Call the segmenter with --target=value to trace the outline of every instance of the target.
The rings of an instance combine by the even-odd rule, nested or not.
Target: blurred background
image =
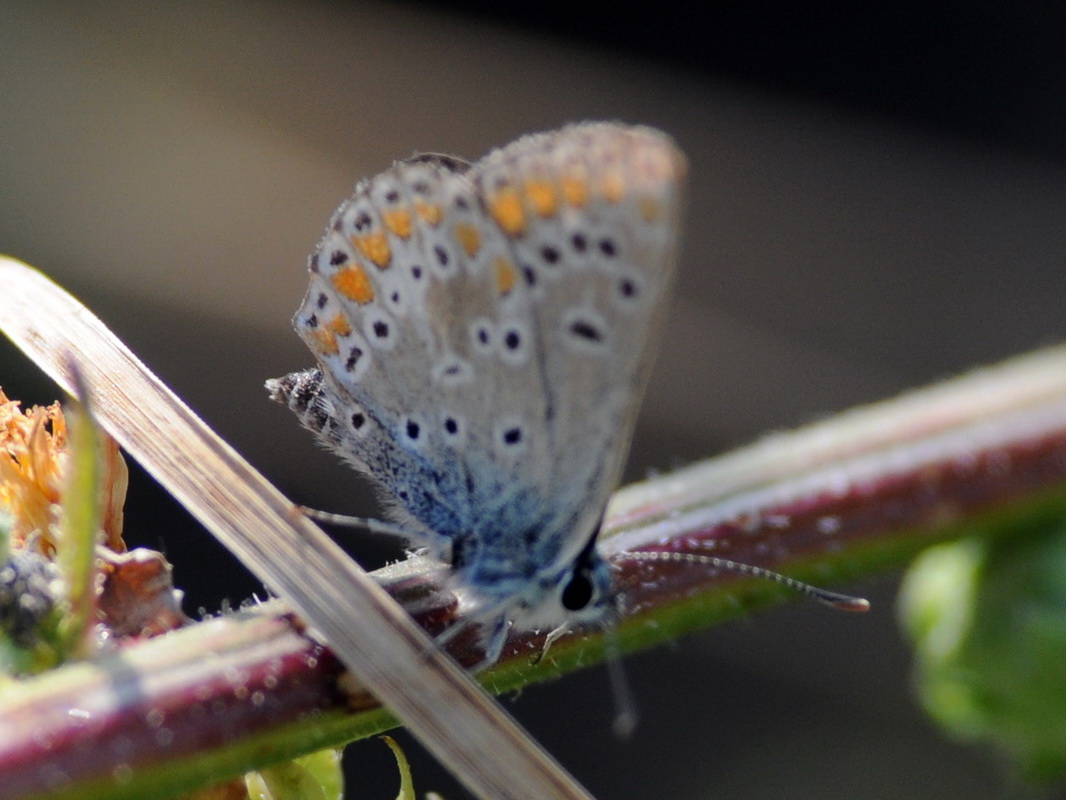
[[[660,2],[630,9],[556,3],[416,2],[24,2],[0,4],[0,250],[37,266],[79,296],[221,434],[299,503],[347,513],[373,513],[373,498],[348,469],[314,446],[287,411],[267,401],[262,382],[312,362],[288,323],[305,290],[305,259],[353,183],[420,149],[474,158],[527,132],[590,118],[654,124],[674,135],[691,160],[691,192],[678,296],[642,416],[628,476],[635,478],[722,452],[752,439],[1063,338],[1066,297],[1066,72],[1059,21],[1037,4],[890,3]],[[626,661],[642,714],[636,737],[624,743],[610,736],[612,702],[603,670],[594,670],[502,701],[599,798],[996,798],[1017,791],[990,754],[943,740],[910,699],[908,655],[894,624],[894,578],[863,587],[876,605],[864,619],[795,604]],[[263,588],[134,465],[126,528],[128,541],[166,551],[192,614],[238,603]],[[393,797],[396,768],[384,745],[372,740],[348,749],[352,797]],[[3,340],[0,344],[0,386],[26,402],[49,402],[58,392]],[[468,796],[407,736],[418,790],[436,789],[452,800]],[[398,548],[353,534],[350,549],[369,568],[399,554]]]

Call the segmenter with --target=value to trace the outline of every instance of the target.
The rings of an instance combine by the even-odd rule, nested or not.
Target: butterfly
[[[606,502],[619,480],[665,314],[678,251],[686,161],[669,137],[649,128],[590,122],[521,138],[473,164],[448,156],[417,155],[360,184],[336,212],[309,263],[309,289],[293,323],[319,364],[266,383],[273,398],[289,406],[320,441],[377,483],[401,534],[449,564],[467,616],[482,626],[486,664],[497,660],[511,625],[522,629],[602,618],[614,604],[610,571],[594,545]]]

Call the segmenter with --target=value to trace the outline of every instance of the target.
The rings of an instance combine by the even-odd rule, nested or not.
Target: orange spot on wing
[[[617,171],[612,171],[604,176],[601,186],[601,191],[604,199],[611,203],[617,203],[621,201],[625,194],[626,190],[625,180],[621,173]]]
[[[325,326],[330,332],[337,336],[344,337],[350,335],[352,331],[351,325],[346,317],[342,314],[337,314]]]
[[[439,224],[442,218],[442,210],[439,205],[418,201],[415,204],[416,213],[428,224],[435,227]]]
[[[525,182],[525,191],[530,205],[539,216],[546,218],[554,216],[557,211],[557,198],[555,188],[552,184],[544,180],[530,179]]]
[[[570,205],[576,207],[584,207],[588,199],[588,187],[587,182],[583,177],[575,176],[567,176],[562,179],[562,189],[565,200]]]
[[[411,215],[408,209],[402,208],[382,212],[382,219],[385,226],[395,235],[405,240],[410,237],[412,224]]]
[[[334,355],[338,354],[339,350],[335,334],[327,328],[318,328],[310,331],[310,336],[313,338],[316,351],[325,355]]]
[[[481,245],[481,238],[480,233],[476,227],[468,223],[461,223],[456,225],[454,231],[456,239],[460,244],[468,257],[472,257],[476,255]]]
[[[380,268],[385,270],[391,263],[391,251],[385,233],[380,231],[362,236],[357,236],[352,238],[353,243],[363,256]]]
[[[510,293],[514,287],[517,277],[517,272],[512,262],[507,258],[503,256],[498,256],[493,263],[497,287],[501,295],[506,295]]]
[[[353,265],[337,272],[331,278],[332,283],[343,296],[360,304],[365,304],[373,300],[375,295],[373,286],[368,276],[363,268],[357,265]]]
[[[489,210],[496,222],[507,235],[514,237],[521,235],[525,229],[525,215],[521,200],[516,191],[510,188],[503,188],[489,200]]]

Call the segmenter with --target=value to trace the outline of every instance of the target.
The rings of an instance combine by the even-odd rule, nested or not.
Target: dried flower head
[[[34,406],[22,413],[19,401],[11,401],[0,389],[0,507],[13,518],[10,547],[19,550],[33,537],[43,552],[52,553],[55,547],[55,531],[59,510],[58,506],[66,461],[67,428],[61,407],[57,402],[46,407]]]
[[[62,408],[58,402],[45,407],[33,406],[25,411],[20,410],[20,401],[10,400],[0,389],[0,510],[5,511],[13,518],[10,546],[14,551],[30,544],[49,556],[54,555],[60,511],[59,505],[68,458],[67,451],[68,431]],[[101,522],[107,547],[118,552],[125,551],[122,535],[123,508],[128,480],[128,470],[116,443],[105,435],[102,448]]]

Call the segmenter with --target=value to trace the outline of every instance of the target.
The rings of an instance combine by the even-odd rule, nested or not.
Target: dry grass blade
[[[364,684],[476,795],[483,798],[577,798],[589,795],[455,664],[437,650],[401,608],[289,501],[211,431],[81,304],[37,271],[17,261],[0,256],[0,329],[68,392],[72,385],[70,358],[79,364],[101,425],[262,580],[290,602]]]

